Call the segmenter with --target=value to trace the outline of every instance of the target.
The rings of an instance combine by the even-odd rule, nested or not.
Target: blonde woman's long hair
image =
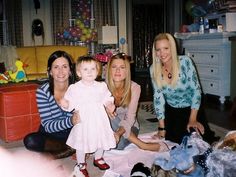
[[[153,73],[151,73],[154,80],[158,87],[162,87],[168,84],[162,79],[162,65],[161,60],[157,57],[156,52],[156,42],[162,40],[168,40],[170,44],[171,53],[172,57],[172,79],[170,84],[173,88],[176,84],[178,79],[179,73],[179,63],[175,40],[171,34],[167,33],[159,33],[154,39],[152,51],[153,63],[152,65]]]
[[[115,103],[118,99],[117,97],[116,99],[116,94],[115,94],[117,90],[116,89],[115,84],[112,77],[111,72],[111,68],[114,60],[118,59],[122,59],[124,61],[126,69],[126,76],[124,81],[124,85],[122,90],[123,96],[122,94],[122,98],[118,105],[115,106],[127,107],[129,104],[131,100],[131,78],[130,63],[130,59],[126,54],[122,53],[115,54],[117,55],[112,56],[108,63],[106,73],[106,80],[108,87],[110,91],[114,97],[115,99]]]

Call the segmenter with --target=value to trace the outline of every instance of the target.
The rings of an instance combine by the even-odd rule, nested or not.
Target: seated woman
[[[60,101],[63,97],[66,91],[70,84],[74,83],[73,65],[70,56],[66,52],[62,51],[57,51],[52,53],[48,60],[48,81],[42,85],[37,89],[36,94],[37,104],[41,120],[41,125],[38,132],[32,133],[27,135],[24,139],[24,144],[26,148],[33,151],[44,152],[48,152],[52,154],[56,158],[62,158],[67,157],[73,154],[76,151],[65,144],[71,130],[72,126],[79,122],[79,115],[75,113],[67,112],[61,109],[59,105]]]
[[[119,53],[113,56],[112,56],[108,63],[106,76],[106,80],[108,87],[112,94],[115,100],[116,110],[114,113],[108,113],[111,118],[111,123],[113,131],[115,131],[115,136],[117,144],[117,149],[121,150],[131,143],[135,144],[140,148],[144,150],[155,151],[159,151],[163,150],[161,145],[158,143],[148,143],[144,142],[137,137],[139,130],[139,125],[136,119],[136,114],[141,91],[140,85],[132,81],[131,80],[130,62],[128,56],[123,53]]]

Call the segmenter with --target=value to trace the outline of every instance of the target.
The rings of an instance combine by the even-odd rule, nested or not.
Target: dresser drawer
[[[219,94],[220,86],[220,81],[215,80],[211,80],[203,79],[201,77],[201,83],[204,94],[208,93],[209,94],[217,95]]]
[[[208,78],[212,78],[219,79],[219,75],[220,75],[219,69],[218,67],[214,67],[210,66],[202,65],[197,64],[196,67],[198,73],[201,78],[206,78],[204,77]]]
[[[187,55],[193,59],[194,63],[199,64],[204,64],[211,65],[209,64],[217,65],[218,67],[219,63],[219,53],[218,53],[215,51],[202,52],[200,51],[187,51]]]

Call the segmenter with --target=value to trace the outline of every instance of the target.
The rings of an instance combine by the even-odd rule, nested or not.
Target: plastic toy
[[[0,73],[0,84],[5,84],[9,82],[9,75],[8,77],[7,72],[3,73]]]
[[[16,60],[15,65],[17,68],[16,72],[12,73],[12,71],[8,71],[9,75],[10,75],[11,81],[15,82],[19,82],[22,81],[26,82],[27,80],[26,74],[23,67],[25,66],[23,62],[19,60]]]

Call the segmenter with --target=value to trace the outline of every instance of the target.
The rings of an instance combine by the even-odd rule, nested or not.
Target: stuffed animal
[[[150,172],[151,174],[149,167],[146,167],[143,163],[139,162],[140,163],[135,164],[131,171],[131,172],[130,176],[133,177],[151,177],[150,174],[151,176]]]
[[[166,171],[161,168],[160,166],[153,164],[150,171],[151,171],[151,177],[176,177],[176,173],[175,170]]]
[[[24,67],[24,63],[22,61],[18,60],[16,60],[15,65],[17,69],[16,68],[16,72],[12,73],[12,71],[9,71],[9,74],[12,81],[15,82],[25,81],[26,83],[27,79],[26,74],[23,67]]]
[[[233,150],[231,151],[236,151],[236,131],[232,131],[228,132],[226,136],[225,136],[223,140],[216,144],[215,147],[216,149],[220,149],[227,148]]]
[[[198,164],[194,163],[193,157],[197,155],[199,155],[200,152],[198,148],[195,144],[189,145],[188,142],[189,136],[185,136],[183,139],[182,143],[178,146],[173,147],[170,151],[169,155],[170,155],[169,159],[161,157],[162,158],[156,158],[154,164],[158,165],[163,169],[167,171],[174,169],[176,170],[177,176],[178,177],[204,177],[204,171]]]

